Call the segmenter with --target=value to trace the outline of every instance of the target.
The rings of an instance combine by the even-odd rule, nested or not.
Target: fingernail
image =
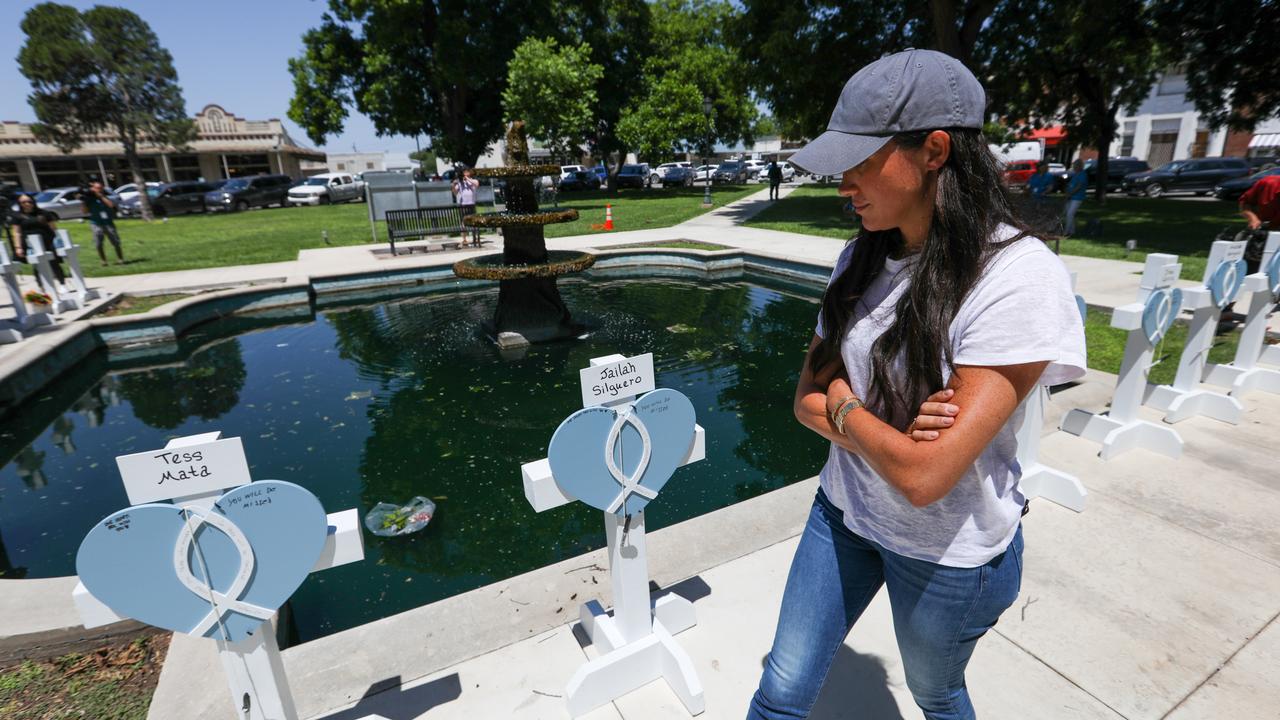
[[[951,415],[955,415],[958,411],[958,407],[949,404],[946,408],[946,412]]]
[[[938,433],[935,431],[930,431],[927,436],[931,439],[935,439],[938,437]]]
[[[954,418],[944,418],[942,419],[945,425],[950,425],[954,422]]]
[[[954,394],[954,389],[947,389],[944,391],[947,396],[950,396]]]

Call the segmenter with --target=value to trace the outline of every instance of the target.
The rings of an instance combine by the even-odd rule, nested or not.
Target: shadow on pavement
[[[881,661],[872,655],[861,654],[842,644],[834,659],[825,684],[811,712],[810,720],[836,720],[854,715],[879,720],[904,720],[889,687],[888,674]]]
[[[369,716],[377,715],[388,720],[411,720],[438,706],[458,699],[461,693],[460,680],[457,672],[405,690],[399,676],[374,683],[354,707],[323,717],[318,720],[361,720]]]

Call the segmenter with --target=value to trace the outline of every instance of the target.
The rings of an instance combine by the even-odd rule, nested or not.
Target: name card
[[[134,505],[168,500],[241,486],[251,482],[248,465],[240,438],[228,438],[211,442],[152,451],[117,457],[117,463],[130,503]]]
[[[580,371],[583,407],[596,406],[624,398],[649,392],[655,389],[655,377],[652,352],[607,364],[585,368]]]

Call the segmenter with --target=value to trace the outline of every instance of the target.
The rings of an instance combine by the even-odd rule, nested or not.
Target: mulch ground
[[[71,653],[52,660],[26,661],[0,669],[0,717],[10,720],[144,720],[169,646],[170,634],[160,633],[111,643],[83,653]]]

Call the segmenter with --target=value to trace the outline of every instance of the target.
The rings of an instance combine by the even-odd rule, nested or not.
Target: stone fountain
[[[505,167],[479,168],[474,171],[477,176],[506,180],[506,211],[471,215],[463,220],[467,226],[481,228],[502,228],[503,253],[461,260],[452,267],[458,278],[499,280],[499,296],[490,331],[501,347],[575,337],[582,333],[584,327],[574,322],[557,288],[557,276],[587,269],[595,263],[595,255],[583,252],[546,250],[544,225],[577,220],[578,210],[564,209],[539,212],[536,181],[539,176],[559,174],[559,165],[534,165],[529,162],[527,135],[523,120],[511,123],[506,138]]]

